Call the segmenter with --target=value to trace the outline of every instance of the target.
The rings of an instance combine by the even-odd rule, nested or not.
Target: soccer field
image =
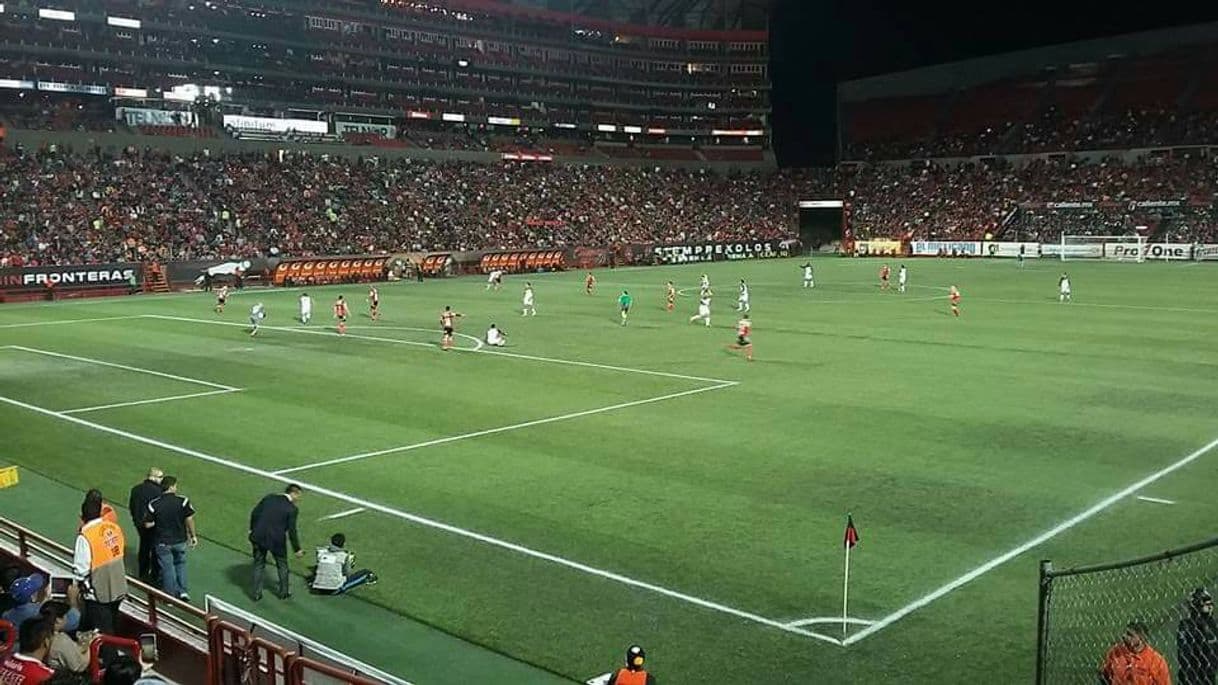
[[[908,293],[878,291],[876,260],[819,259],[814,290],[800,288],[800,260],[783,260],[599,271],[596,295],[583,294],[583,273],[513,276],[495,293],[479,278],[382,285],[382,321],[368,320],[362,285],[312,289],[315,321],[305,327],[295,322],[297,290],[246,291],[219,316],[205,293],[0,307],[0,421],[5,459],[75,486],[123,494],[153,462],[177,476],[200,512],[205,543],[244,549],[248,511],[261,495],[295,481],[306,487],[301,532],[310,545],[341,529],[382,581],[358,595],[483,645],[582,681],[615,665],[630,642],[647,647],[649,668],[665,683],[716,683],[723,673],[746,672],[750,683],[1027,682],[1034,666],[1037,561],[1049,557],[1060,567],[1137,556],[1212,536],[1218,456],[1218,275],[1212,265],[985,261],[911,260]],[[736,282],[750,282],[756,360],[725,348],[734,340]],[[842,534],[849,511],[862,537],[851,556],[849,628],[842,630]],[[716,290],[712,328],[690,323],[703,270]],[[439,351],[438,315],[445,304],[462,313],[456,352]],[[338,338],[327,311],[339,292],[354,305],[350,333]],[[509,347],[491,350],[476,341],[491,321],[507,332]],[[256,339],[246,335],[249,306],[263,301],[269,315]],[[538,316],[521,318],[520,293],[527,279],[536,287]],[[616,298],[626,288],[636,297],[628,326],[619,326]],[[1075,302],[1057,303],[1057,279],[1063,267],[1071,273]],[[663,309],[663,284],[671,278],[683,290],[674,313]],[[961,318],[951,316],[945,292],[954,283],[963,293]],[[1114,617],[1114,640],[1126,617]]]

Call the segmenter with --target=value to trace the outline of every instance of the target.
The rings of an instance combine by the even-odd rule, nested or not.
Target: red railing
[[[91,641],[89,648],[89,672],[93,682],[98,683],[102,682],[103,668],[101,663],[100,652],[101,648],[107,645],[123,649],[131,653],[133,657],[138,659],[140,654],[140,644],[135,640],[109,635],[100,635]]]

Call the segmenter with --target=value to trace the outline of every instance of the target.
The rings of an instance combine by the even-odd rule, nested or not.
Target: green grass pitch
[[[815,290],[801,289],[800,260],[782,260],[599,271],[596,295],[583,294],[583,273],[507,277],[502,292],[487,291],[482,278],[381,285],[383,320],[368,320],[362,286],[314,288],[314,322],[296,323],[296,290],[246,291],[217,316],[207,293],[0,306],[0,421],[4,458],[79,487],[124,493],[150,463],[176,474],[200,511],[205,543],[244,549],[247,513],[257,498],[289,479],[305,484],[301,533],[312,543],[340,528],[383,581],[361,596],[484,645],[581,680],[610,669],[630,642],[647,647],[650,667],[664,683],[714,683],[721,673],[746,670],[752,683],[1027,682],[1033,669],[1037,560],[1085,564],[1155,552],[1212,535],[1217,454],[1211,452],[1092,512],[1093,506],[1176,463],[1218,438],[1218,277],[1212,265],[985,261],[911,260],[908,293],[879,292],[876,260],[820,259]],[[508,333],[507,354],[438,351],[438,314],[446,303],[464,314],[457,347],[471,348],[491,321]],[[756,361],[726,349],[734,339],[736,282],[751,283]],[[863,538],[851,556],[850,644],[842,646],[842,532],[850,511]],[[703,270],[716,291],[712,328],[688,323]],[[339,292],[354,305],[350,336],[335,336],[328,309]],[[249,306],[260,299],[270,314],[257,338],[245,334]],[[985,566],[1064,522],[1075,524],[1004,563]],[[521,318],[520,293],[527,279],[536,285],[538,316]],[[616,299],[623,288],[636,296],[628,327],[619,326]],[[1064,266],[1074,282],[1074,303],[1057,303],[1057,278]],[[684,291],[673,313],[663,308],[663,283],[671,278]],[[963,291],[962,317],[952,318],[945,297],[951,283]],[[362,506],[370,510],[323,524],[317,518]],[[1170,505],[1137,500],[1134,493],[1170,500]]]

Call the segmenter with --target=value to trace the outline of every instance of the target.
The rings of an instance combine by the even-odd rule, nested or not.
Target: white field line
[[[439,349],[438,343],[432,343],[350,333],[340,336],[332,329],[278,326],[261,324],[260,329],[312,335],[318,335],[335,338],[342,337],[351,339],[364,340],[427,348],[435,350]],[[165,320],[232,327],[249,328],[249,323],[225,321],[219,321],[166,315],[150,314],[144,314],[141,318]],[[482,344],[480,340],[473,336],[457,333],[458,336],[471,340],[476,344],[475,348],[464,349],[463,351],[477,351]],[[426,329],[411,329],[415,330],[428,330]]]
[[[8,345],[6,349],[13,349],[41,355],[61,358],[131,371],[214,388],[230,392],[241,390],[234,387],[193,378],[181,376],[153,370],[89,358],[16,345]]]
[[[1213,309],[1182,307],[1101,303],[1096,303],[1073,301],[1064,303],[1047,298],[1043,300],[1020,300],[984,297],[973,297],[972,300],[1015,305],[1051,305],[1065,308],[1074,307],[1082,307],[1112,309],[1121,309],[1145,311],[1218,314],[1218,309]]]
[[[128,315],[126,316],[120,316],[58,320],[20,323],[4,324],[0,325],[1,329],[48,326],[80,323],[123,320],[127,320],[141,318],[141,315]]]
[[[283,484],[298,483],[301,487],[342,502],[459,536],[495,547],[632,587],[645,590],[710,610],[790,633],[840,645],[842,640],[801,628],[788,626],[782,622],[712,601],[700,598],[569,559],[384,505],[360,499],[341,492],[305,482],[300,482],[238,462],[97,423],[0,395],[0,402],[137,442]]]
[[[108,409],[151,404],[187,399],[236,392],[241,389],[225,390],[217,390],[187,394],[140,400],[79,408],[61,411],[66,414],[76,414]]]
[[[1136,497],[1139,500],[1148,502],[1169,505],[1173,505],[1177,502],[1170,500],[1140,495]]]
[[[457,348],[457,351],[491,355],[518,359],[631,373],[725,385],[739,383],[737,381],[610,365],[588,362],[544,357],[480,348]],[[242,323],[153,314],[144,314],[141,318],[148,318],[215,325],[249,327]],[[351,338],[438,349],[437,344],[347,333],[346,337]],[[333,332],[306,328],[269,326],[263,325],[264,329],[319,335],[334,336]],[[478,340],[469,335],[457,334],[470,339]]]
[[[964,574],[926,595],[910,603],[844,640],[843,645],[853,644],[886,627],[917,610],[944,596],[999,566],[1087,520],[1125,498],[1196,460],[1218,446],[1218,439],[1214,439],[1199,449],[1104,499],[1087,509],[1007,552]]]
[[[356,508],[350,509],[325,516],[319,518],[318,521],[333,520],[357,514],[367,510],[361,506]]]
[[[834,617],[814,617],[793,621],[786,623],[787,626],[796,627],[801,627],[809,625],[826,624],[835,624],[839,625],[844,622],[848,624],[868,626],[877,622],[875,621],[851,617],[844,619],[840,616]]]
[[[709,386],[586,410],[473,432],[449,436],[432,440],[336,458],[274,471],[274,475],[283,475],[328,466],[347,463],[374,457],[405,452],[428,447],[546,424],[658,402],[735,386],[735,382]]]

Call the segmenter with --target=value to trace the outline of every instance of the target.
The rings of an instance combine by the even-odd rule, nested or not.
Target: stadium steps
[[[191,594],[199,604],[208,593],[384,670],[427,685],[468,685],[472,683],[526,683],[530,685],[575,685],[573,681],[513,659],[363,599],[358,592],[340,597],[312,595],[305,590],[298,563],[294,559],[293,598],[286,603],[270,596],[257,604],[248,598],[243,586],[250,563],[248,549],[237,550],[205,538],[189,555]],[[20,464],[20,484],[1,491],[0,516],[70,546],[84,492],[57,479],[68,474],[42,473]],[[127,494],[124,490],[106,497],[119,511],[119,518],[128,532],[127,569],[135,569],[135,535],[130,533],[129,517],[122,504]],[[377,569],[383,583],[392,582],[392,569]],[[317,532],[317,527],[302,523],[302,536]],[[206,507],[200,506],[200,518],[206,520]],[[5,459],[0,466],[13,463]]]
[[[170,287],[164,270],[159,263],[144,263],[142,271],[143,292],[154,293],[166,293],[170,292]]]

